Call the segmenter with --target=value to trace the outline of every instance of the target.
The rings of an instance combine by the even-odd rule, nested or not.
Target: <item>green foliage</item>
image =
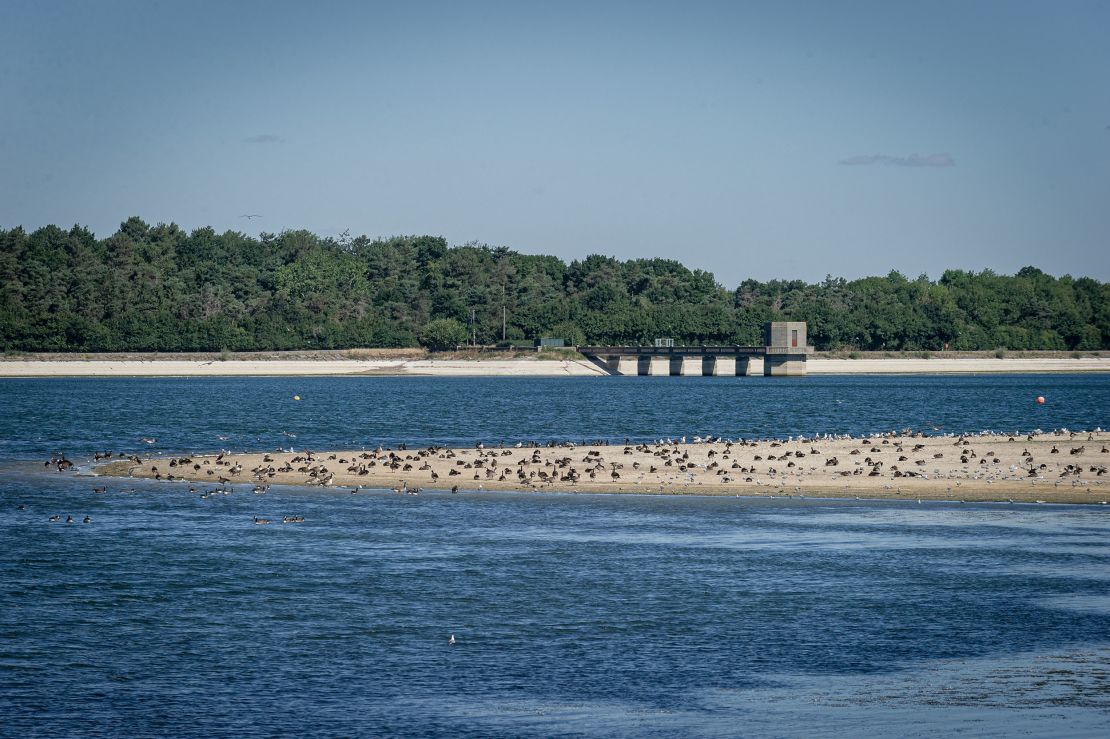
[[[465,342],[467,337],[467,331],[465,326],[456,320],[449,318],[445,319],[436,319],[429,322],[423,327],[420,333],[420,344],[433,351],[441,351],[453,349]]]
[[[552,359],[575,360],[583,359],[582,355],[578,353],[575,349],[567,347],[541,347],[538,353],[545,359]]]
[[[938,281],[892,273],[850,281],[829,276],[823,282],[745,280],[732,291],[718,284],[711,274],[665,259],[620,260],[595,254],[568,264],[553,256],[527,255],[479,244],[450,247],[442,237],[417,236],[372,240],[366,237],[326,239],[302,230],[249,237],[205,228],[186,233],[173,224],[152,225],[133,217],[102,241],[82,227],[0,230],[0,351],[222,351],[412,347],[432,341],[451,347],[465,340],[472,310],[477,342],[490,345],[502,339],[502,311],[507,315],[505,338],[526,346],[539,336],[558,336],[574,344],[640,344],[666,335],[683,344],[760,344],[763,323],[770,320],[806,320],[811,344],[821,350],[903,352],[988,349],[1095,351],[1110,349],[1110,285],[1085,277],[1054,277],[1030,266],[1012,276],[949,270]]]
[[[568,321],[564,321],[559,323],[552,327],[550,335],[556,338],[563,338],[569,346],[578,346],[586,344],[586,338],[585,334],[574,322]]]

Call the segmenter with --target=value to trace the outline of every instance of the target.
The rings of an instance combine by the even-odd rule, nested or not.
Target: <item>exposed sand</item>
[[[427,488],[440,489],[530,490],[593,493],[804,496],[1069,503],[1100,503],[1109,499],[1107,467],[1110,462],[1107,432],[1074,434],[947,437],[883,436],[858,439],[829,439],[794,441],[664,443],[625,445],[350,451],[279,452],[114,461],[96,468],[101,475],[197,481],[209,490],[217,486],[285,484],[381,489]]]
[[[123,376],[270,376],[361,375],[493,376],[604,376],[605,372],[587,360],[524,359],[310,359],[188,360],[184,359],[122,360],[73,359],[60,360],[14,359],[0,362],[0,377]],[[836,359],[810,358],[807,362],[808,374],[893,374],[1110,372],[1110,357],[1075,358],[890,358]],[[752,361],[752,374],[762,375],[762,359]]]
[[[835,359],[813,358],[807,359],[807,371],[811,374],[917,374],[988,373],[1105,372],[1110,371],[1110,357],[1058,358],[1016,358],[887,358]]]
[[[362,375],[496,376],[602,376],[604,372],[585,360],[482,359],[470,360],[231,360],[226,361],[212,360],[128,360],[110,361],[88,360],[0,361],[0,376],[14,377],[109,376],[261,376]]]

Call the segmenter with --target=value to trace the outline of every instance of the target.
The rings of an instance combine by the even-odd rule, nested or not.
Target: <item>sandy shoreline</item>
[[[338,375],[425,376],[526,376],[545,377],[568,376],[607,376],[603,371],[585,359],[550,360],[546,359],[301,359],[199,360],[175,359],[129,360],[66,359],[62,360],[12,359],[0,362],[0,377],[70,377],[243,376],[334,376]],[[846,359],[812,358],[807,361],[807,372],[812,375],[891,374],[1058,373],[1110,372],[1110,357],[1058,358],[981,358],[882,358]],[[762,374],[762,360],[753,360],[753,374]]]
[[[663,443],[620,445],[448,449],[444,448],[252,453],[116,460],[95,467],[96,474],[109,477],[134,477],[199,482],[204,490],[237,485],[253,488],[271,484],[314,485],[352,489],[437,489],[534,491],[600,493],[796,496],[1101,504],[1110,498],[1108,432],[1008,437],[1001,435],[950,437],[879,436],[856,438],[738,442]]]
[[[114,361],[82,360],[10,361],[0,362],[0,377],[54,377],[77,376],[112,377],[179,376],[338,376],[343,375],[422,376],[604,376],[603,372],[586,360],[431,360],[416,360],[181,360],[122,360]]]

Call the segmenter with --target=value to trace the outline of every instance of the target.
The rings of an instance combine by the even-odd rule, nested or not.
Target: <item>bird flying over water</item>
[[[261,217],[261,215],[259,214],[243,214],[238,217],[243,218],[247,218],[248,220],[252,220],[252,219]]]

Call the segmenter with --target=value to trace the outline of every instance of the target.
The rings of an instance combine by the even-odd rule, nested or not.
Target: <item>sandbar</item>
[[[1096,504],[1110,500],[1107,469],[1110,459],[1106,431],[1010,435],[926,436],[905,433],[862,437],[762,440],[658,440],[654,443],[527,445],[462,448],[405,448],[333,451],[283,451],[115,460],[95,468],[98,475],[196,482],[208,488],[244,485],[263,491],[270,484],[307,485],[358,491],[371,489],[411,492],[419,490],[529,490],[554,492],[838,497]]]

